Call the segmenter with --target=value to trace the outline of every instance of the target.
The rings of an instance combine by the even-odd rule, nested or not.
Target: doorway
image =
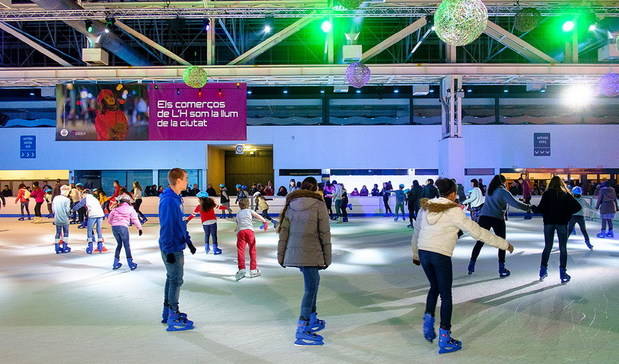
[[[273,164],[273,149],[272,145],[244,145],[242,154],[237,151],[236,145],[209,145],[208,150],[208,160],[207,183],[216,188],[221,184],[225,184],[229,191],[234,194],[236,184],[248,186],[258,183],[264,185],[269,181],[273,182],[274,175]]]

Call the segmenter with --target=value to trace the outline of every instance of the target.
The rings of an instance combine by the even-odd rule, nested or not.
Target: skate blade
[[[438,354],[445,354],[454,352],[458,351],[462,349],[462,347],[454,347],[456,348],[443,349],[439,349]]]
[[[309,340],[297,339],[294,344],[296,346],[320,346],[324,345],[324,341],[320,340],[315,341],[313,340]]]
[[[177,326],[179,327],[174,326],[170,327],[169,325],[166,329],[166,331],[171,332],[182,331],[186,331],[191,330],[195,328],[195,326],[191,325],[193,326]]]

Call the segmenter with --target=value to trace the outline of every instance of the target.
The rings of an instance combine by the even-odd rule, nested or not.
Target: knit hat
[[[400,184],[399,187],[400,188],[402,189],[406,186],[404,184]]]
[[[116,201],[119,203],[125,202],[129,202],[131,201],[131,197],[129,195],[125,194],[122,194],[116,197]]]
[[[578,186],[574,187],[573,187],[571,192],[572,192],[573,195],[582,195],[582,188]]]
[[[225,184],[219,184],[220,189],[221,188],[224,188],[225,186]]]
[[[196,197],[201,198],[207,198],[209,197],[208,193],[204,192],[199,192],[196,196]]]
[[[234,186],[238,189],[240,189],[242,186],[243,185],[237,184]]]

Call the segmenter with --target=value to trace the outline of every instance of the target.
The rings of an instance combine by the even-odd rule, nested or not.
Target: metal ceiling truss
[[[597,82],[601,76],[611,72],[619,73],[619,65],[588,64],[560,65],[534,64],[486,64],[482,67],[478,64],[385,64],[369,65],[373,75],[367,85],[392,85],[437,84],[446,76],[461,76],[464,84],[475,85],[523,85],[529,83],[562,84],[587,83],[591,84]],[[53,67],[31,68],[0,68],[0,86],[51,86],[59,83],[74,82],[166,82],[181,81],[185,66],[154,66],[152,67]],[[329,86],[346,84],[345,73],[347,65],[298,65],[252,66],[237,65],[233,66],[203,66],[208,73],[210,82],[246,82],[251,86]]]
[[[387,4],[371,6],[354,10],[343,10],[327,8],[298,8],[286,7],[278,8],[262,7],[232,7],[200,8],[176,8],[170,7],[152,8],[148,7],[126,8],[90,8],[78,10],[46,10],[42,9],[8,10],[0,10],[0,21],[62,21],[112,18],[119,19],[173,19],[179,17],[188,19],[197,18],[263,18],[267,17],[280,18],[295,18],[308,17],[323,18],[328,16],[339,17],[421,17],[434,13],[436,6],[391,6]],[[521,10],[523,6],[510,5],[500,6],[488,6],[489,14],[493,16],[513,17]],[[552,16],[569,14],[574,12],[570,8],[551,3],[538,9],[543,16]],[[619,7],[615,2],[615,6],[593,6],[589,9],[600,16],[619,17]]]

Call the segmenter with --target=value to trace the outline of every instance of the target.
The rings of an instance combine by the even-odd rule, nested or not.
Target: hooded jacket
[[[600,189],[598,194],[598,198],[596,206],[596,209],[600,209],[600,214],[613,214],[617,212],[617,194],[613,187],[605,186]]]
[[[501,186],[495,189],[491,195],[486,195],[484,203],[479,216],[488,216],[503,220],[504,219],[508,204],[514,207],[529,212],[530,206],[515,199],[511,193]]]
[[[324,201],[318,193],[306,190],[297,190],[287,196],[281,223],[279,228],[278,261],[280,265],[296,267],[328,267],[331,263],[331,238],[328,212]]]
[[[133,207],[128,203],[121,203],[109,213],[108,221],[111,226],[122,226],[129,227],[130,223],[131,223],[139,230],[143,229],[139,221],[137,213]]]
[[[159,207],[160,230],[159,245],[161,250],[166,254],[183,251],[187,243],[191,241],[183,217],[183,205],[181,196],[177,194],[170,188],[166,188],[160,196]]]
[[[501,249],[506,250],[509,246],[507,241],[491,233],[467,217],[459,205],[445,198],[441,197],[433,199],[422,199],[419,214],[414,224],[414,232],[411,240],[413,256],[414,260],[419,260],[418,250],[430,251],[451,257],[458,238],[458,232],[461,230],[469,234],[473,239],[482,241],[486,243]]]
[[[105,216],[104,212],[98,199],[91,194],[87,193],[84,194],[84,198],[74,205],[72,208],[73,211],[76,211],[85,206],[87,209],[87,216],[90,218],[101,218]]]
[[[473,208],[476,208],[484,204],[485,199],[481,190],[479,187],[474,187],[470,192],[469,197],[460,203],[463,205],[471,204],[469,205]]]

